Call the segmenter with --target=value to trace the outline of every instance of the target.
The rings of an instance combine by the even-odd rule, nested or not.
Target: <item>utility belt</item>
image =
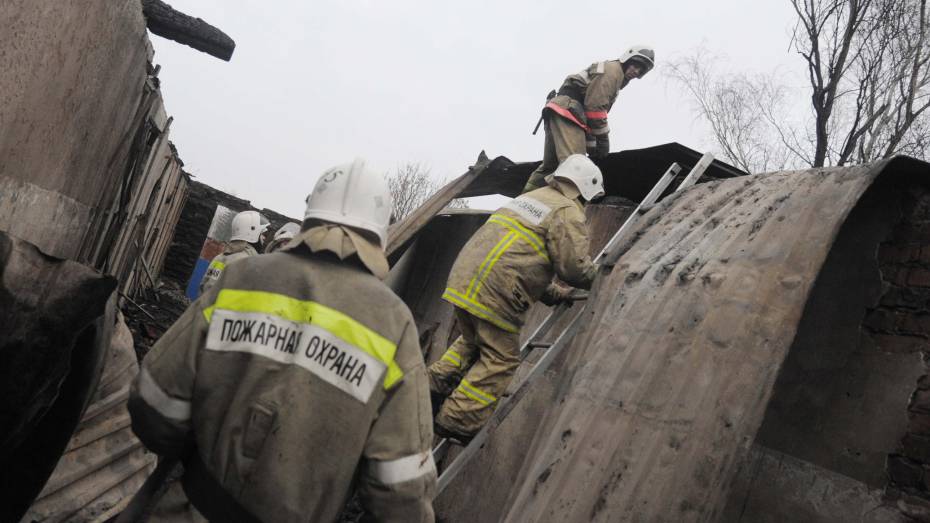
[[[587,134],[590,130],[586,123],[585,117],[582,111],[584,106],[584,94],[578,87],[570,85],[563,85],[557,92],[553,90],[547,96],[547,102],[535,127],[532,134],[535,135],[541,125],[548,115],[548,111],[553,111],[574,123],[583,129]],[[562,95],[567,96],[579,103],[576,106],[572,107],[576,112],[560,107],[550,101],[558,95]]]
[[[182,478],[182,486],[189,500],[199,512],[210,521],[215,522],[247,523],[261,523],[261,520],[249,512],[231,495],[224,489],[207,468],[196,449],[195,449],[184,462],[184,474]]]

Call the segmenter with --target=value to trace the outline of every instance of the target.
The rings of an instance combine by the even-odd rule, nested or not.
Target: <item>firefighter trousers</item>
[[[556,114],[548,114],[545,118],[545,143],[542,163],[531,175],[522,191],[524,193],[546,186],[545,177],[553,173],[558,166],[569,156],[573,154],[586,154],[586,132],[576,124]]]
[[[492,415],[498,400],[507,389],[519,364],[519,334],[505,331],[456,307],[455,315],[462,333],[439,360],[432,364],[428,370],[431,392],[446,397],[436,418],[436,423],[449,431],[467,436],[474,436]]]

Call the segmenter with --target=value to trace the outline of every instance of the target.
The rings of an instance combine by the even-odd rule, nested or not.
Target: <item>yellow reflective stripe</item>
[[[466,290],[466,296],[473,297],[477,294],[477,288],[486,277],[490,267],[511,244],[516,236],[514,232],[507,232],[488,254],[479,267],[477,272],[470,282],[469,286]]]
[[[545,242],[535,233],[524,226],[516,220],[507,216],[500,214],[494,214],[489,218],[488,222],[499,224],[522,236],[537,252],[540,256],[549,261],[548,253],[545,247]]]
[[[458,389],[467,396],[475,400],[484,405],[489,405],[497,400],[495,397],[470,384],[467,380],[463,379],[460,383]]]
[[[459,386],[458,390],[466,396],[484,405],[489,405],[490,403],[476,395],[473,394],[463,387]]]
[[[208,269],[211,268],[215,268],[220,270],[224,270],[226,265],[222,262],[217,260],[214,260],[209,264]]]
[[[444,355],[443,355],[442,359],[448,361],[453,364],[457,367],[461,367],[461,356],[457,352],[452,349],[448,349]]]
[[[240,312],[254,312],[271,314],[291,321],[317,325],[343,340],[359,348],[386,365],[387,371],[384,381],[384,388],[389,389],[403,377],[403,373],[394,360],[397,345],[344,313],[313,301],[302,300],[271,292],[230,289],[222,289],[217,296],[215,303],[202,311],[209,324],[215,308]]]
[[[510,239],[498,252],[490,261],[483,274],[481,274],[474,290],[471,296],[473,297],[477,295],[490,272],[503,254],[505,252],[509,249],[511,245],[515,242],[518,237],[515,233],[509,233]]]
[[[514,233],[511,232],[501,238],[488,254],[479,267],[475,275],[471,280],[466,292],[466,296],[474,296],[477,291],[474,290],[475,285],[483,278],[482,274],[486,271],[488,265],[494,257],[499,255],[508,243]]]
[[[512,324],[501,318],[481,304],[462,295],[451,288],[446,288],[442,298],[467,311],[473,315],[485,320],[506,331],[513,333],[519,332],[519,328]]]
[[[488,220],[504,226],[516,233],[522,235],[539,254],[548,261],[548,255],[545,246],[545,242],[535,233],[524,226],[516,220],[507,216],[499,214],[495,214]]]

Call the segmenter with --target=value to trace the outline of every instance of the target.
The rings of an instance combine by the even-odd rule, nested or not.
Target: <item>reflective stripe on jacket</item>
[[[621,64],[618,59],[604,62],[597,62],[580,72],[567,77],[559,91],[560,95],[548,102],[546,107],[583,128],[588,133],[595,135],[609,134],[607,117],[620,91],[626,84]]]
[[[258,255],[258,253],[251,245],[244,241],[240,240],[234,240],[227,245],[223,253],[215,257],[209,265],[203,277],[199,286],[200,295],[204,293],[217,281],[227,265],[235,261],[252,256]]]
[[[248,511],[264,521],[334,521],[342,509],[355,479],[362,505],[378,521],[433,521],[431,502],[437,474],[429,449],[432,433],[428,385],[415,324],[407,306],[379,280],[355,263],[342,262],[328,252],[312,253],[303,245],[293,249],[241,260],[227,267],[215,286],[193,303],[147,355],[129,400],[134,429],[148,448],[169,456],[192,444],[213,478]]]
[[[555,274],[575,287],[589,288],[596,272],[588,254],[588,238],[584,214],[579,204],[553,187],[545,187],[524,194],[497,210],[464,246],[453,267],[443,298],[454,305],[509,332],[518,332],[523,323],[526,311],[543,293]]]

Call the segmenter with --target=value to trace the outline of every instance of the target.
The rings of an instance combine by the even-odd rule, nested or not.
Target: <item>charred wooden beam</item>
[[[192,17],[174,9],[169,5],[160,0],[142,0],[143,13],[146,19],[148,29],[155,34],[191,47],[226,61],[230,60],[235,48],[235,42],[222,31],[199,18]]]

